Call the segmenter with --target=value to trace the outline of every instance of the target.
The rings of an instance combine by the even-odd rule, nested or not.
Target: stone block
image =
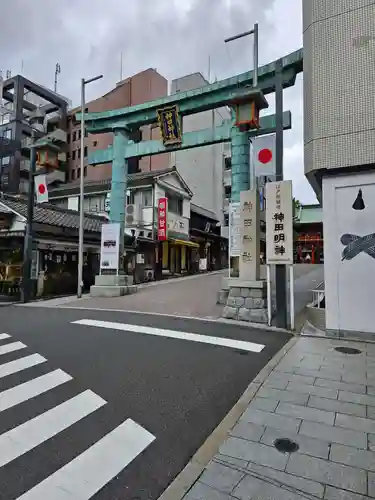
[[[229,289],[229,296],[232,297],[237,297],[241,296],[241,289],[236,287],[233,287]]]
[[[226,306],[223,311],[222,316],[223,318],[230,319],[237,319],[237,308],[228,306]]]
[[[249,407],[244,413],[241,418],[241,420],[246,422],[261,426],[272,427],[273,429],[289,431],[297,433],[301,423],[300,419],[292,417],[287,417],[273,413],[255,409]]]
[[[236,297],[234,300],[235,307],[241,308],[244,304],[245,303],[245,299],[242,297]]]
[[[250,310],[244,307],[241,307],[238,312],[238,320],[250,322],[251,320],[251,314]]]
[[[355,416],[366,417],[366,406],[361,405],[353,403],[348,403],[336,400],[335,400],[313,396],[310,396],[308,403],[308,406],[319,409],[327,411],[331,411]]]
[[[96,275],[95,278],[95,285],[98,286],[128,286],[126,285],[131,284],[133,283],[129,281],[132,280],[132,276],[130,276],[122,274],[116,275],[103,274],[101,275]]]
[[[366,433],[338,427],[334,426],[328,426],[320,423],[304,421],[303,420],[299,433],[306,436],[336,443],[346,445],[350,443],[353,447],[361,449],[367,449],[367,437]]]
[[[267,324],[268,322],[268,313],[266,309],[252,309],[251,312],[251,321],[257,323]]]
[[[235,308],[237,307],[236,302],[237,297],[228,297],[226,304],[228,307]]]
[[[349,446],[340,445],[336,444],[331,444],[330,459],[335,462],[370,471],[375,471],[375,453],[371,451],[357,449]]]
[[[254,298],[253,301],[253,308],[256,309],[264,309],[265,307],[265,300],[261,298]]]
[[[241,296],[245,298],[250,296],[250,289],[248,288],[240,288],[241,292]]]
[[[250,297],[257,299],[266,299],[267,295],[267,290],[261,289],[254,288],[250,289]]]
[[[233,490],[245,475],[244,473],[236,470],[233,467],[229,467],[219,463],[211,462],[207,467],[203,473],[199,480],[202,483],[212,487],[219,491],[227,493],[231,493]]]
[[[119,297],[127,294],[127,287],[125,286],[101,286],[93,285],[90,289],[90,293],[91,297]]]
[[[227,302],[229,291],[227,290],[221,290],[218,292],[217,299],[217,304],[225,305]]]
[[[253,298],[246,298],[245,301],[245,307],[248,309],[252,309],[254,306],[254,302]]]
[[[319,422],[323,423],[327,425],[333,425],[335,420],[335,412],[331,412],[317,409],[309,407],[297,405],[289,403],[281,402],[277,408],[276,413],[281,415],[294,417],[315,422]]]

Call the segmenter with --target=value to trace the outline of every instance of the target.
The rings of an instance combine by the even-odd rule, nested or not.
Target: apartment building
[[[101,112],[135,105],[166,96],[168,92],[168,81],[154,69],[150,68],[117,83],[116,87],[103,96],[86,104],[85,112]],[[92,135],[87,133],[84,139],[84,149],[82,153],[80,141],[81,137],[80,123],[75,120],[75,113],[80,112],[80,108],[75,108],[70,113],[68,119],[68,182],[77,182],[81,175],[80,166],[81,153],[84,155],[84,169],[83,174],[86,181],[98,181],[111,179],[111,164],[91,166],[87,164],[87,157],[89,152],[106,148],[112,145],[113,139],[113,133],[105,133]],[[152,157],[132,158],[129,162],[129,174],[163,169],[169,166],[169,154],[163,154]],[[159,129],[155,126],[145,126],[134,133],[133,140],[137,141],[155,139],[160,137]]]
[[[32,131],[37,139],[47,134],[60,149],[59,156],[59,168],[47,175],[47,183],[52,184],[65,182],[65,173],[66,121],[69,103],[68,99],[46,88],[27,79],[20,75],[16,75],[2,82],[1,87],[0,135],[2,146],[6,143],[13,147],[0,151],[0,191],[15,193],[26,193],[28,189],[28,178],[30,166],[30,144]],[[33,128],[30,121],[36,112],[44,117],[44,130]]]
[[[192,203],[214,213],[222,227],[226,218],[224,211],[225,197],[224,172],[225,156],[230,157],[230,143],[218,144],[171,153],[171,164],[175,166],[187,183],[193,194]],[[189,132],[219,126],[225,120],[230,118],[230,110],[226,107],[216,109],[198,113],[183,118],[183,132]],[[171,86],[171,93],[189,91],[209,84],[202,74],[198,72],[173,80]]]

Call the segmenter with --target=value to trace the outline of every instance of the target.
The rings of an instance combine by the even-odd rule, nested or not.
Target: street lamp
[[[85,127],[85,86],[90,83],[103,78],[102,74],[87,80],[83,78],[81,80],[81,135],[80,146],[81,150],[80,161],[80,182],[79,223],[79,239],[78,262],[78,272],[77,295],[78,299],[82,297],[83,279],[83,251],[84,229],[84,149]]]
[[[259,67],[258,58],[259,51],[258,32],[258,23],[255,23],[253,29],[249,31],[241,33],[242,34],[235,35],[224,40],[225,44],[226,43],[245,37],[250,35],[254,35],[253,54],[254,73],[253,76],[253,87],[256,88],[258,84],[258,65]]]

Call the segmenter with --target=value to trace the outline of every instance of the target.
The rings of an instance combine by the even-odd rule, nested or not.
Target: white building
[[[326,328],[333,332],[348,332],[375,333],[374,285],[375,281],[375,227],[374,223],[375,205],[375,63],[375,0],[348,0],[339,2],[318,0],[303,0],[304,86],[304,147],[305,173],[318,197],[323,203]],[[358,202],[352,207],[359,194],[364,203]]]
[[[225,201],[224,172],[224,155],[230,156],[230,143],[223,143],[187,150],[178,151],[171,153],[171,165],[175,165],[193,193],[192,203],[215,213],[221,226],[225,225],[224,204],[226,208],[226,214],[228,201]],[[221,125],[222,121],[230,118],[229,108],[224,107],[187,116],[183,118],[183,132],[190,132],[215,127]],[[194,73],[171,81],[171,94],[195,89],[210,84],[200,73]]]

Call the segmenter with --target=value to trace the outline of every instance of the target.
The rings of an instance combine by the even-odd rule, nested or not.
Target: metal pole
[[[275,97],[276,119],[276,181],[283,181],[283,92],[282,71],[283,67],[281,58],[276,61],[275,70]],[[285,265],[276,265],[276,314],[275,318],[277,326],[281,328],[287,328],[287,274]]]
[[[295,309],[294,288],[294,266],[293,264],[289,266],[290,270],[290,327],[292,331],[295,329]]]
[[[253,75],[253,87],[256,88],[258,84],[258,74],[259,60],[258,62],[259,56],[259,51],[258,30],[258,23],[255,23],[254,26],[253,32],[254,36],[253,45],[253,62],[254,66]]]
[[[79,216],[79,238],[78,261],[78,271],[77,294],[78,299],[82,297],[83,264],[83,250],[84,228],[84,147],[85,125],[85,79],[81,78],[81,83],[81,135],[80,146],[81,150],[80,163],[80,181]]]
[[[29,186],[27,204],[27,220],[24,241],[24,259],[22,283],[22,302],[27,303],[30,299],[30,288],[32,252],[33,213],[34,211],[34,199],[36,162],[36,150],[34,146],[35,140],[35,134],[32,129],[31,134],[30,163],[29,174]]]
[[[267,276],[267,304],[268,322],[268,326],[271,326],[272,320],[272,290],[271,273],[271,269],[270,265],[266,264]]]

